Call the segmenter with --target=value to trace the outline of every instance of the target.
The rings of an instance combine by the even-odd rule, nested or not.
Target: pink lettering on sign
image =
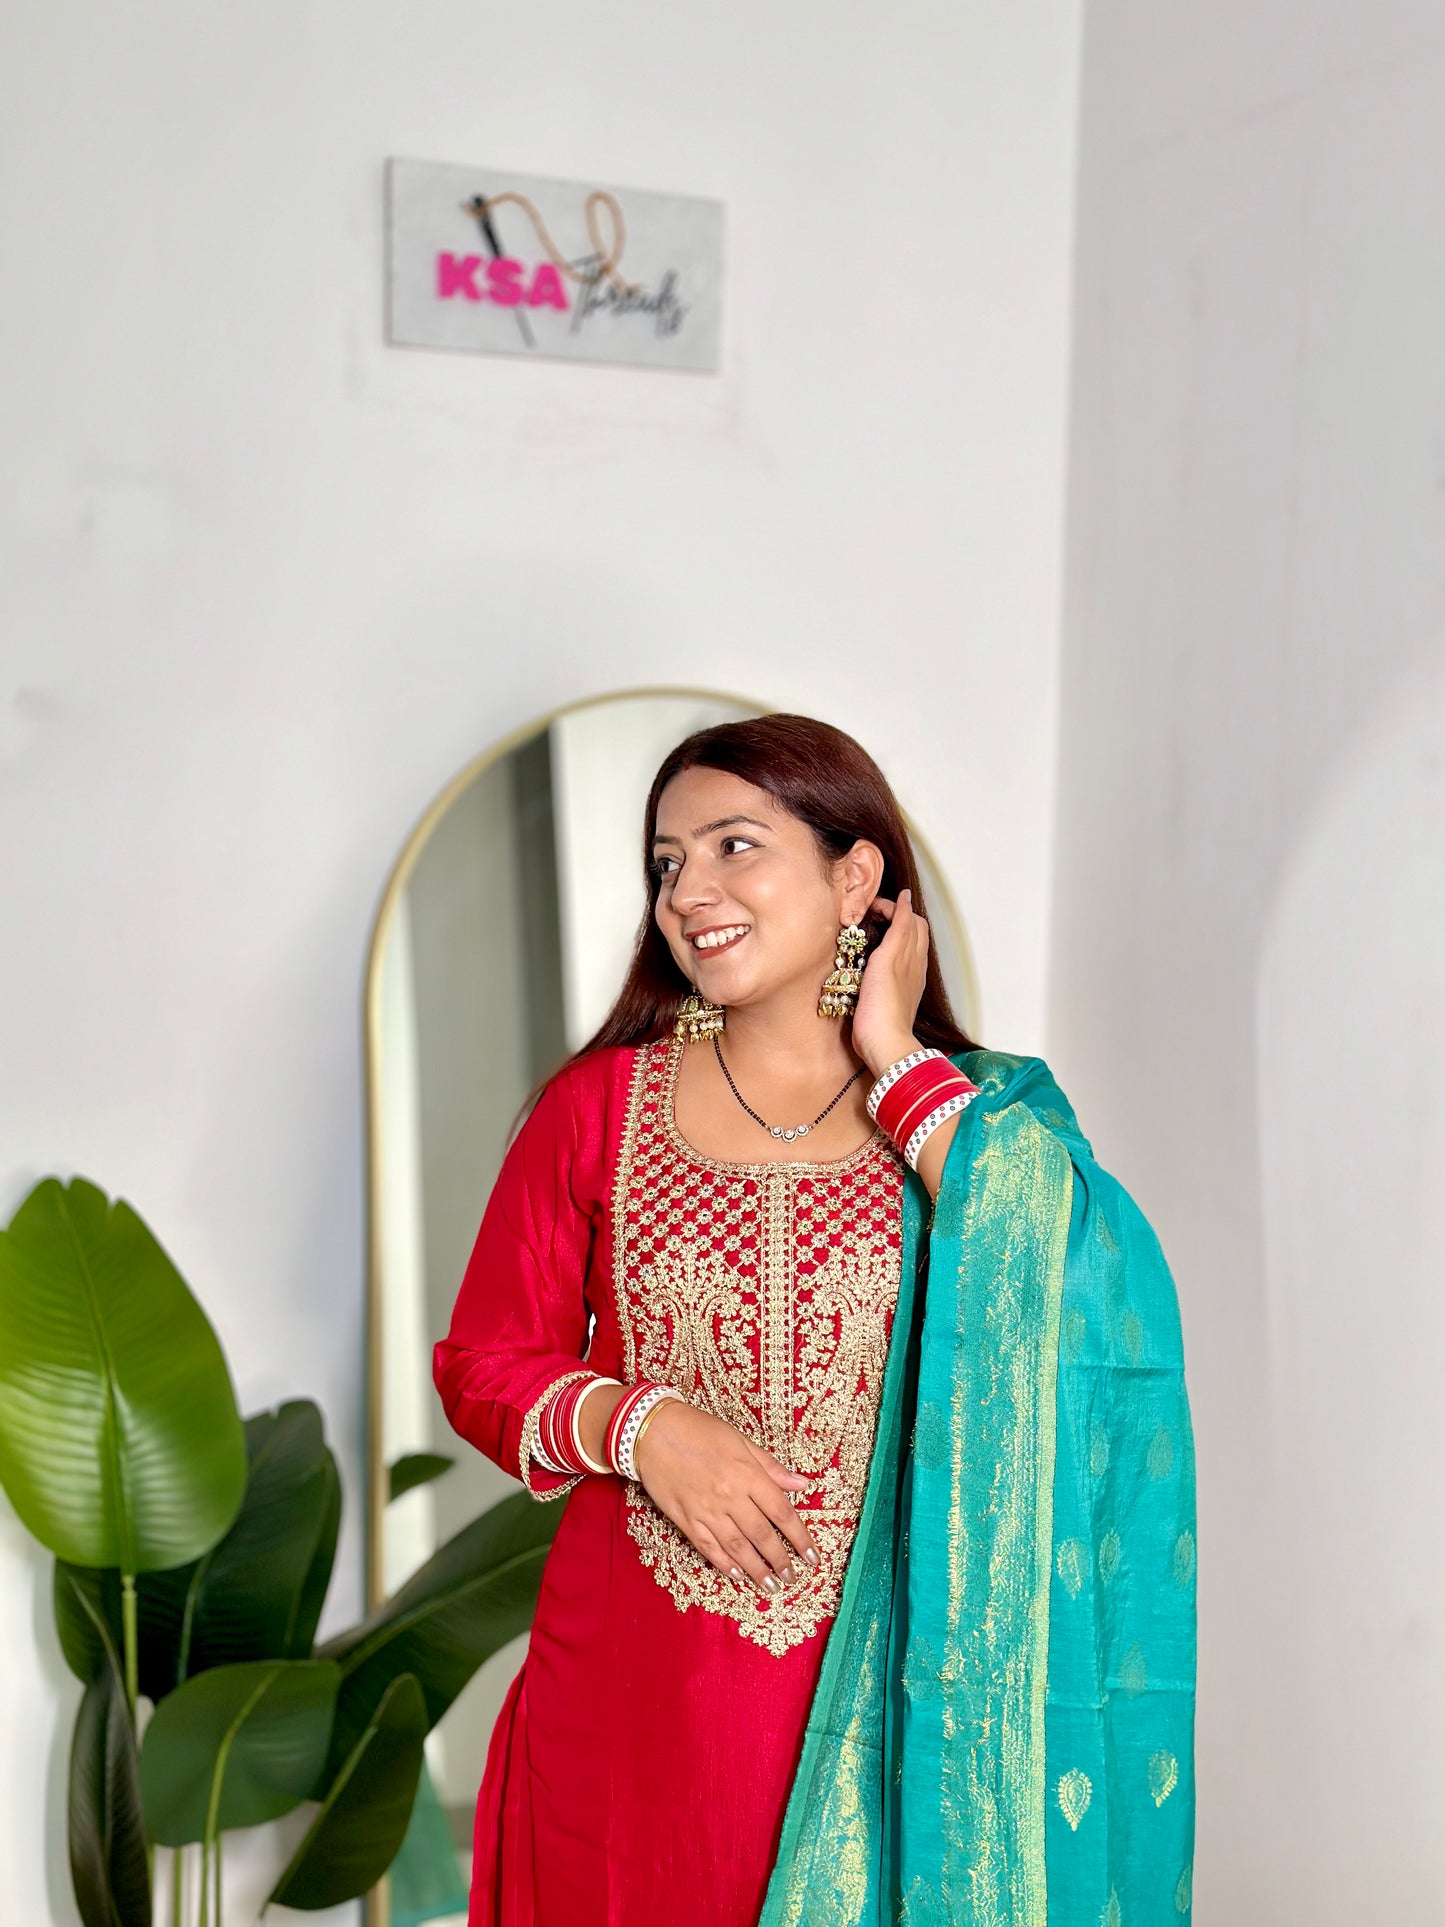
[[[442,252],[437,257],[437,292],[440,299],[448,299],[460,295],[473,302],[483,300],[483,294],[476,284],[475,277],[482,264],[481,257],[473,255],[459,257],[449,252]]]
[[[499,306],[548,306],[565,312],[570,307],[560,269],[550,262],[538,263],[529,273],[526,263],[508,256],[485,261],[480,255],[460,256],[445,250],[436,255],[436,290],[439,300],[462,298],[476,303],[488,299]],[[485,268],[485,289],[479,282]]]
[[[533,278],[529,295],[529,305],[535,306],[546,305],[565,311],[569,307],[561,275],[556,266],[549,262],[538,265]]]

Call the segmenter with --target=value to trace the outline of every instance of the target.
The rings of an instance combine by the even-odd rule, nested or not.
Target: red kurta
[[[493,1732],[478,1802],[470,1927],[756,1927],[867,1477],[901,1260],[902,1162],[882,1132],[841,1162],[730,1163],[701,1156],[677,1132],[671,1101],[682,1045],[667,1042],[598,1052],[553,1079],[506,1156],[461,1286],[448,1338],[436,1347],[435,1379],[453,1428],[542,1499],[572,1492],[546,1562],[527,1654]],[[820,1476],[793,1498],[823,1552],[819,1568],[772,1598],[715,1570],[637,1484],[610,1474],[561,1477],[531,1457],[538,1414],[559,1381],[580,1371],[590,1311],[597,1320],[585,1368],[630,1383],[643,1376],[669,1383],[798,1470]]]

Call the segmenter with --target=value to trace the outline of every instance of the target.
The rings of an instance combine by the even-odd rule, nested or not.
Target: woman
[[[1173,1288],[1153,1235],[1124,1190],[1100,1170],[1043,1062],[981,1050],[954,1023],[931,948],[906,828],[883,775],[855,741],[818,721],[776,714],[689,736],[658,770],[645,811],[648,910],[619,1000],[597,1036],[550,1081],[507,1155],[436,1358],[436,1382],[453,1427],[542,1500],[572,1494],[547,1559],[526,1658],[494,1729],[478,1805],[470,1927],[763,1927],[907,1921],[1135,1927],[1188,1916],[1192,1851],[1193,1452]]]

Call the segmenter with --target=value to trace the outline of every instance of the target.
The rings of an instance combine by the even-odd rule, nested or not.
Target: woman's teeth
[[[751,926],[731,926],[704,932],[690,940],[696,950],[702,951],[722,947],[745,935]]]

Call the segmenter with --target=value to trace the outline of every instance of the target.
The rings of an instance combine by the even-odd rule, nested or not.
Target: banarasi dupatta
[[[759,1927],[1158,1927],[1190,1918],[1194,1824],[1195,1504],[1193,1446],[1175,1288],[1153,1230],[1123,1187],[1100,1167],[1043,1060],[979,1050],[953,1058],[981,1091],[961,1116],[933,1213],[919,1180],[907,1177],[902,1275],[861,1517],[814,1696]]]

